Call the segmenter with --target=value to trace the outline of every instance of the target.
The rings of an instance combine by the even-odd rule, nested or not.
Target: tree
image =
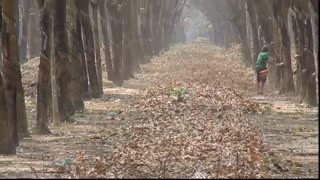
[[[18,139],[17,125],[18,121],[17,116],[18,109],[17,102],[17,88],[20,81],[21,83],[21,78],[20,67],[18,62],[17,41],[15,23],[16,19],[17,19],[15,10],[16,12],[17,1],[13,0],[5,0],[1,2],[2,12],[2,39],[1,39],[3,59],[4,59],[2,77],[0,75],[0,104],[1,108],[0,112],[2,116],[1,125],[1,141],[0,139],[1,144],[0,153],[9,153],[7,154],[15,153],[15,145],[18,145],[19,140]]]
[[[92,8],[93,20],[92,24],[93,28],[94,46],[95,52],[96,66],[98,82],[99,90],[101,95],[103,95],[103,88],[102,75],[101,62],[100,45],[99,41],[98,20],[98,4],[97,0],[91,0],[90,3]]]
[[[288,15],[289,5],[286,1],[282,1],[274,0],[273,2],[274,18],[277,25],[277,29],[278,27],[280,31],[280,40],[281,46],[279,47],[281,51],[281,62],[278,66],[280,70],[282,75],[281,78],[281,83],[280,92],[284,93],[289,92],[294,92],[295,90],[294,86],[292,69],[291,64],[291,48],[289,35],[287,21],[288,23],[288,19],[287,17]]]
[[[254,69],[255,67],[255,65],[258,58],[259,53],[261,48],[259,44],[260,44],[258,34],[258,27],[256,15],[256,12],[254,8],[252,2],[251,4],[251,0],[246,0],[246,9],[248,13],[249,22],[246,23],[249,24],[251,28],[251,35],[252,39],[251,43],[251,47],[252,53],[251,51],[252,57],[252,63]]]
[[[69,55],[68,41],[66,23],[66,0],[55,0],[54,7],[55,12],[54,13],[53,29],[54,31],[54,51],[55,65],[54,70],[56,78],[57,87],[57,91],[58,107],[59,115],[58,119],[54,119],[54,123],[58,123],[66,121],[70,121],[70,116],[75,114],[75,109],[72,103],[71,99],[70,88],[69,89],[71,78],[71,63],[69,62],[69,58],[68,53]]]
[[[132,22],[130,21],[132,13],[131,4],[134,2],[130,1],[123,1],[123,4],[121,8],[121,13],[123,21],[123,42],[126,42],[123,44],[123,48],[122,52],[123,54],[122,73],[122,78],[123,80],[127,80],[130,78],[134,77],[133,75],[132,68],[132,64],[134,56],[133,55],[133,51],[129,50],[132,48],[134,48],[133,45],[133,35]]]
[[[22,13],[21,14],[21,31],[19,35],[19,58],[21,62],[23,62],[27,61],[27,39],[28,31],[29,19],[30,1],[28,0],[29,1],[24,0],[26,1],[19,1],[19,4],[21,4]]]
[[[100,91],[99,90],[99,86],[96,67],[95,58],[94,46],[93,33],[90,21],[89,14],[89,0],[82,0],[77,3],[81,18],[80,17],[81,23],[81,28],[82,34],[83,44],[87,66],[89,85],[90,97],[93,98],[97,98],[101,97]]]
[[[90,96],[89,90],[88,79],[87,66],[85,56],[83,44],[82,34],[81,23],[81,16],[80,11],[79,11],[77,6],[76,5],[77,10],[76,19],[76,37],[77,41],[76,46],[78,57],[80,60],[79,68],[80,70],[80,74],[81,90],[82,96],[84,99],[88,99]]]
[[[122,86],[123,84],[123,78],[121,74],[122,56],[123,56],[122,51],[123,53],[123,26],[121,14],[121,10],[123,1],[121,0],[113,0],[111,1],[107,1],[107,6],[109,11],[110,19],[110,25],[112,33],[112,43],[113,65],[114,71],[113,82],[118,86]]]
[[[77,9],[75,4],[75,0],[71,0],[67,1],[67,30],[69,55],[69,61],[71,61],[71,80],[69,84],[69,91],[71,96],[71,100],[74,108],[76,109],[74,110],[83,110],[84,108],[84,104],[82,96],[81,79],[81,71],[82,71],[80,58],[83,58],[83,52],[78,51],[77,48],[80,45],[82,45],[82,41],[79,41],[77,31]]]
[[[27,38],[29,59],[31,59],[38,56],[41,48],[40,47],[41,42],[40,41],[40,37],[41,35],[39,27],[40,15],[39,8],[37,5],[37,0],[26,0],[30,2],[29,17],[28,29],[28,33]]]
[[[49,101],[51,97],[50,90],[50,67],[51,45],[51,41],[52,39],[50,29],[50,24],[52,23],[50,17],[50,2],[47,0],[38,0],[38,4],[40,9],[40,18],[41,40],[41,44],[40,58],[39,69],[37,89],[37,118],[35,130],[35,134],[49,134],[50,132],[48,125],[49,114],[48,114],[50,106]]]
[[[105,56],[106,68],[108,79],[112,81],[114,77],[114,71],[112,63],[110,47],[108,34],[109,16],[107,16],[106,12],[105,1],[103,0],[99,0],[98,2],[99,10],[101,18],[101,25],[102,31],[105,33],[102,33],[102,37],[103,41],[104,49]]]

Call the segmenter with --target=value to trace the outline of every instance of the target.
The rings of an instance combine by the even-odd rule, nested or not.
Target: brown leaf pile
[[[28,61],[22,65],[21,65],[22,83],[24,88],[25,96],[28,97],[36,97],[37,92],[38,74],[40,60],[39,57],[37,57]]]
[[[175,83],[164,86],[159,86],[148,90],[144,99],[139,102],[135,105],[137,113],[132,113],[128,127],[122,133],[125,144],[115,149],[112,155],[107,157],[103,160],[97,161],[95,168],[90,175],[94,177],[104,177],[109,175],[109,177],[142,178],[191,178],[195,173],[199,171],[207,178],[257,178],[262,176],[262,171],[261,166],[264,147],[257,131],[242,114],[245,113],[253,113],[258,111],[259,107],[255,104],[247,100],[234,90],[226,88],[200,85],[196,84],[188,88],[190,93],[186,96],[182,102],[178,102],[174,96],[168,92],[173,87],[180,87],[186,84],[181,83]]]
[[[250,122],[244,114],[251,113],[256,113],[260,111],[259,105],[245,98],[242,94],[254,86],[252,82],[251,71],[243,68],[240,62],[238,49],[226,50],[199,43],[195,44],[178,46],[160,56],[153,59],[153,63],[146,66],[142,78],[154,86],[145,90],[143,98],[130,104],[132,111],[123,113],[126,118],[126,126],[119,127],[110,138],[118,144],[110,154],[83,162],[82,156],[76,160],[76,167],[73,173],[75,177],[86,178],[195,178],[199,177],[206,178],[260,178],[265,176],[262,167],[265,147],[256,128]],[[178,92],[173,94],[173,89]],[[182,89],[186,93],[181,93]]]
[[[151,76],[149,73],[144,78],[149,78],[156,85],[162,84],[172,80],[181,81],[190,84],[194,83],[226,87],[234,89],[243,93],[249,93],[255,90],[255,75],[253,70],[246,67],[241,63],[240,56],[240,48],[236,46],[230,49],[226,49],[209,45],[206,43],[196,43],[194,44],[178,45],[171,50],[152,60],[152,64],[147,65],[144,70],[146,72],[152,72]]]

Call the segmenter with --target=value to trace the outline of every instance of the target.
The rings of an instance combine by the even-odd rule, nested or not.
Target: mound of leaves
[[[21,65],[22,83],[24,88],[25,96],[30,97],[36,97],[37,92],[38,74],[39,65],[40,61],[39,57],[35,57],[37,58],[32,59]]]
[[[127,127],[119,127],[119,134],[125,143],[116,147],[110,155],[96,159],[93,167],[85,167],[80,162],[77,166],[76,177],[136,178],[256,178],[263,177],[262,164],[262,158],[265,148],[256,129],[243,114],[248,113],[255,113],[259,111],[259,106],[245,98],[238,92],[229,88],[218,87],[195,84],[191,86],[184,83],[173,83],[156,87],[146,90],[145,98],[135,104],[135,111],[130,112],[130,120]]]
[[[207,43],[200,42],[191,44],[179,45],[164,53],[160,56],[153,59],[151,64],[148,64],[143,71],[151,72],[146,78],[150,78],[155,85],[164,84],[168,82],[169,79],[186,83],[190,85],[195,83],[208,85],[228,87],[244,93],[250,92],[255,90],[255,81],[254,71],[247,67],[245,67],[241,61],[241,55],[239,47],[235,46],[229,49],[214,46]]]

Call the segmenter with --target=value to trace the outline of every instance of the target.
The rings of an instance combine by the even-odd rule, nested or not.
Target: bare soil
[[[252,118],[256,120],[257,127],[258,125],[261,129],[264,136],[264,140],[268,145],[270,149],[271,159],[281,162],[283,166],[282,168],[274,168],[274,164],[270,163],[269,165],[273,172],[272,176],[276,178],[292,178],[296,177],[303,178],[317,178],[319,175],[319,125],[318,107],[312,107],[297,103],[298,101],[296,97],[286,95],[277,95],[274,93],[268,93],[264,96],[253,96],[252,99],[257,102],[265,106],[268,110],[261,115],[257,115]]]

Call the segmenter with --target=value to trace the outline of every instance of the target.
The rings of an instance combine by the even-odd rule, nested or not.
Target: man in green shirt
[[[263,94],[263,89],[265,82],[266,84],[267,76],[267,63],[270,63],[269,58],[269,52],[268,47],[263,47],[263,48],[261,52],[258,56],[258,58],[256,64],[257,82],[257,86],[258,94]]]

